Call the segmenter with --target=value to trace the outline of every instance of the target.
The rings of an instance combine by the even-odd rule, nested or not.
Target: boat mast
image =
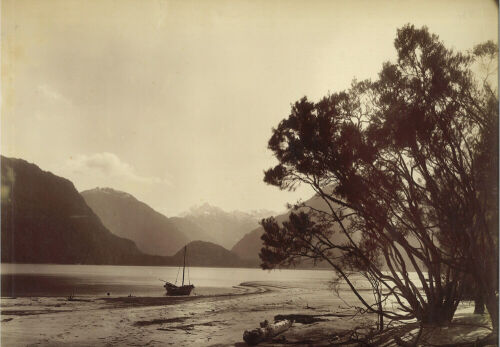
[[[182,286],[184,286],[184,280],[185,268],[186,254],[186,250],[187,246],[185,246],[184,253],[184,258],[183,271],[182,282]]]

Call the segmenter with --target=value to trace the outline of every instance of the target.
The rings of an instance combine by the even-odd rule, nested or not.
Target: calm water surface
[[[60,265],[38,264],[1,264],[1,295],[10,297],[25,296],[67,296],[71,294],[80,295],[101,295],[106,296],[108,292],[113,296],[124,295],[145,296],[160,296],[166,294],[161,279],[174,283],[177,277],[177,285],[182,281],[182,269],[175,267],[119,266],[97,265]],[[318,270],[284,270],[264,271],[260,269],[228,268],[210,268],[195,267],[186,269],[185,278],[186,283],[192,282],[195,286],[194,295],[205,295],[238,292],[234,287],[244,282],[251,282],[266,281],[286,283],[293,285],[310,285],[327,284],[333,277],[332,271]]]

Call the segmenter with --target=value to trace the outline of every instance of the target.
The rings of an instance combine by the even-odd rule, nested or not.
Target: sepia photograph
[[[499,345],[499,199],[498,0],[68,0],[0,0],[1,64],[0,158],[1,174],[0,346],[8,346],[303,346],[470,347]]]

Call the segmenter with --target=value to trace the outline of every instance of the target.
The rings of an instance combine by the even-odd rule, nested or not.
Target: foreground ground
[[[245,346],[242,337],[244,330],[258,327],[260,321],[267,320],[272,321],[276,315],[304,315],[286,332],[273,341],[263,344],[269,346],[289,344],[302,345],[328,345],[340,339],[344,332],[357,328],[366,331],[372,323],[371,317],[355,315],[345,307],[347,303],[354,300],[346,291],[340,300],[327,286],[310,288],[303,284],[289,284],[265,282],[245,283],[232,295],[192,296],[188,298],[156,297],[80,297],[70,301],[66,298],[56,297],[24,298],[2,298],[1,346],[57,346],[61,345],[88,346]],[[456,343],[477,338],[489,333],[487,316],[472,316],[472,306],[462,306],[457,313],[457,326],[428,330],[425,336],[427,343]]]

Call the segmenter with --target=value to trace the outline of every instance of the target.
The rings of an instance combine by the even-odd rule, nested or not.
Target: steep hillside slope
[[[185,235],[189,240],[194,241],[198,240],[210,242],[217,243],[214,237],[213,237],[205,230],[196,224],[192,221],[186,218],[180,217],[172,217],[168,219],[175,225],[177,229]]]
[[[42,171],[39,167],[20,159],[8,158],[1,156],[1,165],[2,184],[1,191],[1,262],[58,263],[104,264],[116,264],[139,263],[145,261],[141,253],[133,242],[114,235],[106,229],[99,219],[88,206],[70,181],[49,172]]]
[[[258,264],[243,260],[234,253],[214,243],[201,241],[193,241],[187,245],[186,262],[188,266],[235,267],[256,266]],[[172,258],[173,262],[179,265],[183,263],[184,252],[184,248],[181,248]]]
[[[247,259],[255,261],[258,261],[259,257],[259,252],[263,246],[263,242],[261,239],[262,234],[264,233],[264,229],[262,227],[258,227],[248,233],[240,240],[235,244],[231,250],[236,254],[243,259]],[[323,200],[317,196],[313,196],[313,197],[306,201],[305,204],[314,208],[318,210],[327,210],[327,205]],[[288,220],[290,214],[290,210],[286,213],[274,217],[279,223],[283,223],[284,221]],[[301,208],[301,210],[307,211],[307,208]]]
[[[235,244],[231,251],[238,255],[240,258],[249,260],[260,263],[259,254],[260,251],[263,246],[263,242],[261,238],[264,232],[263,228],[259,227],[246,234],[240,241]],[[318,210],[326,211],[328,208],[327,204],[319,196],[314,196],[305,202],[306,205]],[[347,241],[347,238],[341,232],[337,232],[332,235],[331,240],[335,243],[340,244]],[[413,271],[414,267],[404,251],[402,255],[408,270]],[[280,224],[289,219],[290,211],[285,214],[274,217]],[[297,267],[312,267],[313,265],[312,261],[307,260],[303,262]],[[330,268],[329,264],[325,262],[320,262],[313,267],[323,267]],[[418,242],[414,238],[409,238],[408,240],[413,246],[418,246]],[[387,271],[387,267],[385,264],[385,260],[381,259],[382,268]],[[360,235],[356,233],[352,236],[354,240],[358,240]],[[305,212],[310,209],[305,208],[300,208]]]
[[[95,189],[80,192],[86,202],[99,217],[105,226],[114,234],[131,240],[135,242],[140,250],[148,254],[165,256],[174,254],[178,249],[190,241],[176,226],[176,225],[165,216],[157,212],[146,204],[138,200],[130,194],[109,188],[95,188]]]

